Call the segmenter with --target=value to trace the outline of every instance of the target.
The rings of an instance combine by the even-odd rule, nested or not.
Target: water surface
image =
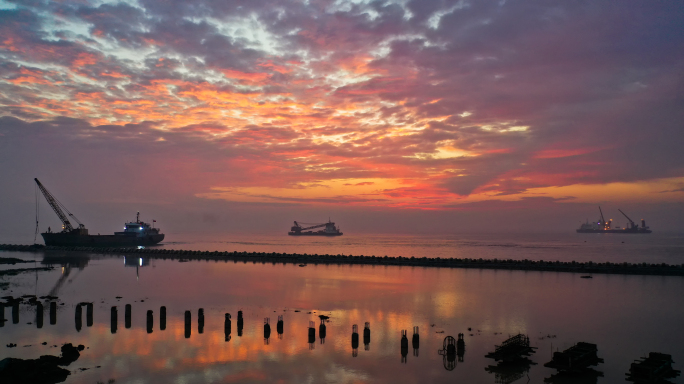
[[[566,349],[578,341],[595,342],[605,363],[596,368],[605,374],[596,383],[622,383],[632,361],[652,351],[673,354],[676,369],[682,369],[684,336],[680,328],[684,321],[684,279],[677,277],[594,275],[590,280],[568,273],[355,265],[293,265],[203,261],[181,262],[169,260],[114,257],[80,253],[49,253],[54,271],[24,274],[9,279],[11,286],[2,293],[12,295],[55,293],[59,300],[56,325],[50,325],[46,306],[43,328],[37,329],[34,306],[21,304],[18,324],[8,321],[0,330],[0,357],[36,358],[43,354],[58,354],[58,349],[50,346],[70,342],[88,347],[69,369],[73,372],[66,383],[94,383],[115,379],[117,383],[195,383],[305,382],[354,383],[439,382],[495,383],[503,378],[484,369],[496,363],[483,356],[510,335],[526,332],[537,350],[531,358],[537,365],[509,374],[520,383],[539,383],[555,372],[542,366],[551,358],[552,351]],[[466,353],[453,369],[438,353],[446,335],[456,336],[465,333]],[[80,330],[76,329],[75,309],[78,302],[94,302],[93,326],[87,325],[85,308]],[[318,314],[330,315],[325,340],[320,339]],[[409,350],[403,362],[400,344],[401,330],[408,330]],[[355,353],[351,346],[352,325],[359,326],[360,344]],[[192,316],[191,335],[186,339],[183,313],[190,309]],[[232,332],[227,342],[224,330],[224,313],[232,314]],[[159,330],[159,307],[167,306],[167,329]],[[419,327],[420,343],[415,356],[411,343],[413,326]],[[364,322],[370,322],[371,340],[366,351],[362,333]],[[125,328],[124,304],[132,304],[131,328]],[[241,336],[237,336],[237,310],[244,312],[244,328]],[[314,344],[308,344],[309,321],[315,321],[316,336]],[[150,334],[146,326],[146,310],[154,311],[154,325]],[[205,322],[203,332],[199,333],[197,318],[199,308],[204,310]],[[269,340],[264,340],[263,323],[268,316],[272,329]],[[279,337],[275,327],[278,315],[284,316],[284,333]],[[111,306],[118,307],[116,333],[112,333]],[[33,254],[3,252],[0,256],[26,258]],[[16,348],[4,348],[9,341],[20,345]],[[45,259],[42,253],[33,255],[39,263]],[[673,383],[684,383],[681,377]]]

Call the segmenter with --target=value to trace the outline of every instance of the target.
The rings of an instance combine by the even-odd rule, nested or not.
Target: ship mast
[[[78,224],[80,228],[85,228],[83,224],[61,203],[43,186],[36,177],[34,180],[46,199],[48,203],[57,215],[62,223],[64,227],[64,232],[70,232],[74,230],[74,229],[68,218],[68,216],[72,217]],[[64,211],[68,212],[66,215]]]

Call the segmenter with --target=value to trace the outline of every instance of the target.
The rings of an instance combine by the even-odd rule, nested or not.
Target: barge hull
[[[156,234],[144,236],[110,235],[86,235],[67,233],[41,233],[46,246],[73,246],[96,247],[119,247],[128,246],[151,245],[157,244],[163,240],[165,236],[164,234]]]
[[[288,232],[288,235],[293,236],[340,236],[344,234],[342,233],[324,233],[318,232],[302,232],[298,233],[294,232]]]

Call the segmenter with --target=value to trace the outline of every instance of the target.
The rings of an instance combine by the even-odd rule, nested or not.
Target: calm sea
[[[622,235],[618,234],[569,234],[474,234],[452,235],[346,235],[331,238],[314,236],[258,235],[251,234],[235,235],[169,234],[162,248],[210,251],[240,251],[319,254],[332,254],[419,257],[547,260],[551,261],[638,262],[684,264],[684,234],[674,234]]]
[[[5,323],[0,329],[0,359],[8,357],[31,359],[47,354],[58,355],[62,343],[83,344],[87,349],[68,368],[72,373],[65,383],[253,383],[542,383],[556,372],[543,366],[555,352],[581,341],[598,344],[598,356],[606,361],[594,368],[603,375],[569,383],[623,383],[631,362],[653,351],[672,354],[675,369],[684,369],[684,294],[684,277],[597,275],[585,280],[573,273],[509,271],[358,265],[292,265],[210,261],[180,261],[66,252],[34,253],[0,252],[0,257],[17,257],[55,266],[55,270],[1,278],[3,296],[48,295],[58,296],[54,325],[50,320],[48,303],[43,301],[43,322],[38,322],[38,307],[27,302],[20,304],[15,315],[10,307],[4,309]],[[163,247],[179,249],[369,255],[612,261],[683,263],[684,238],[674,235],[620,236],[578,235],[476,235],[445,237],[405,236],[345,236],[328,239],[280,236],[184,236],[171,234]],[[530,358],[532,363],[503,368],[484,356],[511,335],[529,334],[531,346],[538,348]],[[446,336],[456,336],[464,334],[465,353],[452,361],[439,354]],[[80,302],[93,302],[92,320],[88,318],[86,307],[76,310]],[[160,306],[166,306],[166,329],[161,329]],[[322,338],[319,315],[330,316]],[[408,333],[408,350],[401,351],[402,330]],[[237,327],[237,311],[243,311],[244,325],[240,333]],[[225,332],[225,313],[231,313],[231,333]],[[369,322],[371,338],[364,344],[364,323]],[[352,345],[353,325],[358,327],[359,344]],[[125,304],[131,304],[130,324],[125,318]],[[283,316],[283,333],[277,331],[278,317]],[[265,338],[264,322],[270,322],[271,333]],[[185,311],[190,311],[190,324],[186,329]],[[200,308],[204,314],[204,324],[198,323]],[[413,344],[414,326],[420,338]],[[148,325],[147,311],[152,311],[152,322]],[[309,337],[310,324],[314,329],[313,341]],[[682,376],[670,382],[684,383]],[[4,347],[9,343],[19,344],[14,348]]]

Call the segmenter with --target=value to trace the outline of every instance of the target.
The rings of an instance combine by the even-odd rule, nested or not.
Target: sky
[[[322,222],[329,218],[352,232],[457,232],[466,230],[571,231],[581,222],[598,218],[598,204],[623,226],[619,208],[659,229],[684,229],[684,8],[682,1],[386,0],[380,1],[98,0],[0,0],[0,231],[34,233],[36,177],[93,232],[116,230],[139,211],[146,221],[156,220],[171,231],[286,232],[293,221]],[[41,226],[60,224],[43,199],[40,204]]]

